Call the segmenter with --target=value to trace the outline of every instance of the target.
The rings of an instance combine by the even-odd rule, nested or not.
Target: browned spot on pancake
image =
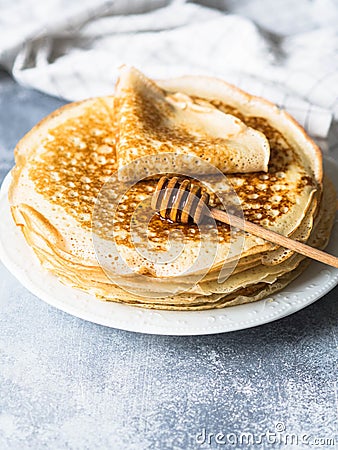
[[[115,149],[115,134],[109,116],[101,109],[91,108],[83,112],[81,116],[69,119],[52,130],[43,143],[45,150],[40,160],[36,160],[32,165],[30,176],[35,184],[36,190],[50,201],[61,206],[71,215],[81,222],[83,226],[90,228],[92,211],[95,200],[104,183],[116,170]]]
[[[118,115],[117,119],[123,132],[122,134],[128,138],[123,142],[119,141],[119,155],[122,160],[133,161],[128,156],[136,149],[144,151],[137,155],[148,155],[146,149],[151,148],[157,141],[156,153],[172,152],[177,148],[183,148],[188,149],[194,154],[195,148],[202,149],[197,155],[206,161],[211,162],[220,154],[221,150],[224,146],[224,138],[208,136],[207,141],[203,134],[199,135],[192,133],[190,128],[182,124],[174,127],[165,120],[174,114],[174,107],[168,103],[159,103],[151,102],[146,96],[135,94],[134,89],[123,89],[123,97],[115,100],[117,106],[116,110]],[[129,114],[129,120],[124,121],[125,114]],[[230,161],[234,160],[232,156],[228,160]],[[119,136],[116,137],[118,142]]]
[[[84,227],[90,229],[94,204],[102,186],[116,171],[115,139],[116,135],[111,117],[111,113],[103,106],[88,108],[78,117],[69,119],[52,130],[43,143],[45,150],[39,159],[32,163],[30,175],[35,184],[36,190],[51,202],[62,207]],[[292,161],[300,165],[291,146],[281,134],[267,123],[264,119],[256,117],[247,117],[230,107],[214,101],[213,105],[223,111],[237,116],[248,125],[264,133],[270,141],[271,155],[268,173],[233,174],[227,175],[242,203],[245,218],[262,225],[271,224],[285,213],[294,205],[295,193],[294,187],[290,190],[283,174]],[[113,224],[109,215],[109,202],[114,203],[114,195],[105,201],[97,218],[103,224],[95,230],[107,238],[113,228],[120,242],[126,245],[132,245],[128,231],[135,208],[143,194],[151,196],[158,181],[149,179],[141,182],[134,186],[119,206]],[[199,240],[198,226],[194,225],[173,224],[155,215],[148,225],[148,237],[159,250],[163,249],[171,231],[180,231],[186,240]],[[228,241],[230,233],[228,226],[218,224],[219,241]],[[297,187],[300,193],[307,184],[312,184],[311,178],[306,176],[305,172]],[[158,121],[156,111],[150,111],[140,108],[143,114],[150,114],[145,120]],[[214,206],[224,209],[220,199],[216,199]]]

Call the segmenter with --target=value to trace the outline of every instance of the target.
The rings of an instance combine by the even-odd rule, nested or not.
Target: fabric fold
[[[338,119],[338,73],[336,53],[338,37],[333,18],[338,17],[338,5],[333,1],[328,0],[322,5],[301,0],[296,4],[283,1],[274,2],[273,11],[269,0],[239,1],[228,5],[226,12],[208,7],[208,0],[203,1],[205,6],[183,1],[149,0],[142,2],[118,0],[114,2],[86,0],[78,3],[56,0],[51,4],[32,0],[13,3],[6,0],[2,6],[1,25],[3,38],[0,43],[0,64],[10,72],[19,83],[68,100],[79,100],[90,97],[111,94],[118,75],[118,67],[125,63],[139,67],[152,79],[161,79],[190,74],[215,76],[230,81],[237,79],[236,85],[255,95],[260,95],[274,102],[291,113],[312,136],[326,139],[332,118]]]

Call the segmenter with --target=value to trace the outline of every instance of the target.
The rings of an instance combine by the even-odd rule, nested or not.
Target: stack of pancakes
[[[196,224],[182,225],[161,219],[158,214],[152,215],[144,227],[134,226],[135,211],[148,203],[159,179],[147,164],[147,156],[155,153],[134,139],[144,133],[144,129],[136,127],[135,117],[129,117],[120,96],[108,96],[66,105],[49,116],[30,131],[19,143],[16,149],[16,166],[13,170],[9,198],[14,219],[43,266],[66,284],[93,294],[104,300],[151,308],[186,310],[217,308],[259,300],[281,289],[294,279],[306,268],[308,261],[301,256],[256,237],[219,223],[201,230]],[[220,113],[237,118],[243,129],[269,146],[269,167],[263,151],[261,170],[226,173],[227,183],[217,182],[210,184],[210,179],[196,181],[213,190],[213,205],[224,210],[230,185],[245,218],[264,227],[322,249],[328,242],[335,213],[335,192],[330,182],[323,177],[321,152],[300,126],[287,114],[263,99],[251,96],[222,81],[204,77],[183,77],[157,83],[159,92],[171,99],[188,99],[195,109],[206,108],[223,120]],[[166,143],[165,128],[157,121],[148,135],[159,136],[155,129],[161,129],[161,141],[155,152],[173,151],[175,141],[168,131]],[[140,181],[126,182],[132,171],[126,169],[129,163],[141,156]],[[219,148],[213,155],[213,161],[225,162],[226,152],[218,159]],[[146,117],[141,101],[136,112],[139,118]],[[153,100],[144,93],[148,103]],[[242,167],[243,155],[239,151]]]

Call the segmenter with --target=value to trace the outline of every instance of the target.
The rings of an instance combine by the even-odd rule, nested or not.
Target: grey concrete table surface
[[[140,334],[111,329],[86,322],[54,309],[28,292],[4,267],[0,266],[0,449],[133,449],[186,450],[202,448],[335,448],[331,439],[337,439],[337,396],[336,392],[338,315],[337,288],[311,306],[291,316],[263,326],[226,334],[194,337],[170,337]],[[0,182],[13,164],[13,149],[17,141],[41,118],[63,103],[58,100],[18,86],[2,73],[0,80]],[[244,445],[250,439],[257,441],[254,445]],[[316,438],[326,440],[314,445]]]

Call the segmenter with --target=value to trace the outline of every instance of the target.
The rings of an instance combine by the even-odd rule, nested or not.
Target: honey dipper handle
[[[331,266],[338,268],[338,258],[322,251],[300,242],[291,239],[278,233],[272,231],[236,216],[214,208],[213,207],[210,211],[212,217],[216,220],[223,222],[259,237],[267,241],[274,243],[308,257]]]

